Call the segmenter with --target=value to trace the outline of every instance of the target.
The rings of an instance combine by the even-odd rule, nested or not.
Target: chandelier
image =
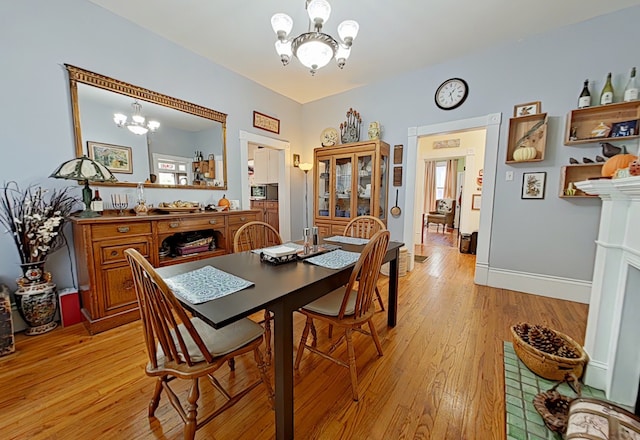
[[[149,131],[153,132],[160,126],[160,122],[149,120],[151,121],[146,122],[146,118],[141,114],[141,110],[142,106],[136,100],[132,104],[133,112],[131,116],[131,120],[129,121],[127,116],[121,113],[114,114],[113,120],[118,127],[125,127],[133,133],[137,135],[141,135],[145,134]]]
[[[338,41],[329,35],[322,32],[323,25],[329,18],[331,11],[331,7],[327,0],[306,0],[306,7],[310,22],[310,26],[313,25],[314,30],[300,35],[292,39],[288,38],[293,26],[293,19],[284,13],[276,13],[271,19],[272,27],[278,38],[275,44],[276,50],[282,62],[286,67],[293,53],[303,65],[309,68],[312,75],[319,69],[328,64],[334,56],[338,65],[342,70],[349,56],[352,43],[356,37],[359,29],[358,23],[352,19],[341,22],[337,29],[340,41]]]

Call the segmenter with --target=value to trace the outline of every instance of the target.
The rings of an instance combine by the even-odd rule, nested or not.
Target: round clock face
[[[457,78],[452,78],[443,82],[438,88],[435,93],[435,102],[438,107],[444,110],[450,110],[458,107],[465,101],[468,95],[468,85],[463,79]]]
[[[321,142],[322,146],[333,146],[337,144],[338,138],[338,133],[336,129],[334,128],[325,128],[321,134]]]

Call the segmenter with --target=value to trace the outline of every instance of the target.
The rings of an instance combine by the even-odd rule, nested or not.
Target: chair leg
[[[162,376],[157,379],[155,386],[154,393],[148,408],[148,417],[154,417],[155,411],[159,404],[161,393],[163,386],[163,382],[166,380],[167,376]]]
[[[385,311],[384,303],[383,303],[381,295],[379,290],[377,286],[375,288],[375,293],[377,297],[377,299],[380,305],[381,311]]]
[[[267,310],[265,310],[264,318],[265,336],[265,341],[266,361],[265,359],[267,365],[271,365],[271,358],[272,354],[271,347],[271,327],[270,323],[271,319],[271,313]]]
[[[359,401],[358,390],[358,385],[356,365],[355,358],[355,351],[353,346],[352,337],[352,328],[347,328],[345,332],[346,341],[348,352],[348,361],[351,379],[352,387],[352,396],[354,401]]]
[[[328,329],[328,338],[331,339],[332,337],[333,329],[333,325],[331,324],[329,324]]]
[[[298,369],[308,336],[310,328],[312,324],[312,317],[307,316],[305,327],[302,334],[298,348],[294,364],[294,369]]]
[[[274,400],[274,392],[271,386],[269,378],[267,374],[267,366],[264,360],[260,351],[259,347],[254,348],[254,357],[256,364],[257,364],[261,379],[266,389],[269,403],[271,409],[275,409]]]
[[[233,371],[235,371],[235,360],[234,358],[230,358],[228,361],[228,365],[230,370]]]
[[[197,427],[197,401],[199,397],[199,378],[192,379],[192,384],[188,394],[186,410],[186,420],[184,430],[184,440],[192,440],[195,438],[195,434]]]
[[[377,332],[373,323],[371,319],[368,322],[370,333],[373,339],[379,355],[382,356],[383,354],[382,347]]]

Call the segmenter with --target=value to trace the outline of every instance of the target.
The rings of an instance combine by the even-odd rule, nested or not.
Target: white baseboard
[[[486,279],[486,285],[493,287],[523,292],[548,297],[588,304],[590,299],[592,281],[587,281],[522,272],[492,268],[482,268],[483,271],[487,270]],[[478,280],[480,275],[476,272],[476,283],[481,284]],[[480,265],[476,265],[477,272]]]
[[[596,388],[602,390],[606,390],[607,386],[607,378],[608,365],[604,363],[590,359],[586,367],[584,376],[583,380],[585,384],[591,387]]]

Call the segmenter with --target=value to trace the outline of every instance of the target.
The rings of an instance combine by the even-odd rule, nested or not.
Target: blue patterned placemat
[[[360,253],[341,250],[340,249],[306,259],[303,261],[331,269],[341,269],[355,263],[360,258]]]
[[[204,266],[204,267],[165,279],[165,281],[176,295],[193,304],[198,304],[218,298],[244,289],[253,285],[254,283],[210,266]]]
[[[347,244],[360,245],[367,244],[370,240],[365,238],[361,238],[342,236],[331,236],[333,237],[324,238],[325,242],[326,241],[338,242]]]

